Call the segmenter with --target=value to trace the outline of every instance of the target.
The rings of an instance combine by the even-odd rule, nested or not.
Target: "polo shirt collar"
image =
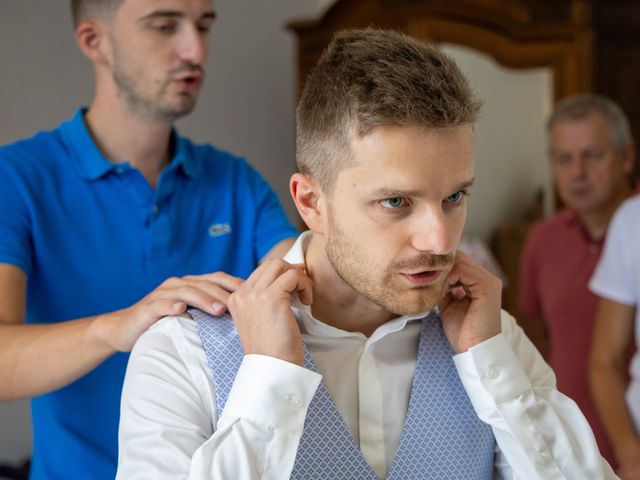
[[[60,129],[63,140],[71,157],[76,165],[82,177],[88,180],[95,180],[116,169],[119,165],[111,162],[105,158],[93,139],[84,119],[88,108],[79,108],[71,119],[61,125]],[[199,169],[195,156],[191,154],[189,143],[178,134],[176,130],[172,128],[171,141],[176,148],[171,163],[175,168],[180,167],[184,173],[190,177],[196,177]]]
[[[93,139],[84,120],[87,108],[80,108],[76,112],[72,119],[62,124],[60,129],[63,140],[72,159],[78,168],[83,178],[90,180],[94,180],[102,176],[115,168],[115,164],[108,161],[102,154]]]
[[[572,225],[581,225],[580,219],[579,218],[576,212],[568,208],[564,208],[563,210],[558,213],[561,217],[567,224]]]
[[[591,234],[579,217],[579,215],[573,209],[566,208],[558,214],[561,216],[561,217],[566,223],[569,226],[578,230],[584,238],[587,243],[592,244],[599,245],[599,246],[603,245],[605,238],[605,234],[600,238],[593,238]]]
[[[175,149],[171,164],[181,168],[186,175],[192,178],[197,177],[200,169],[196,156],[191,151],[191,145],[187,140],[179,135],[175,129],[172,129],[171,136],[171,142],[174,146]]]

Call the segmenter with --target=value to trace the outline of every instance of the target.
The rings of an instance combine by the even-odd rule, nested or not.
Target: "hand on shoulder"
[[[130,351],[136,341],[149,327],[160,319],[166,316],[183,314],[189,306],[197,308],[213,315],[221,315],[226,309],[227,302],[230,294],[239,288],[244,280],[221,272],[217,272],[209,274],[173,277],[166,280],[159,286],[138,302],[130,307],[107,314],[97,316],[95,320],[98,333],[111,348],[116,351]]]

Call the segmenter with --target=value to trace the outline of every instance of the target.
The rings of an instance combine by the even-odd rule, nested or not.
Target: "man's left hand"
[[[439,304],[440,312],[444,330],[451,344],[456,352],[460,353],[500,333],[501,329],[500,317],[502,284],[499,278],[486,270],[468,256],[458,250],[454,265],[446,281],[445,293]]]

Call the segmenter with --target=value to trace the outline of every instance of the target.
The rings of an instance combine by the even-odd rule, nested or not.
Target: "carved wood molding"
[[[585,0],[461,0],[444,2],[440,0],[338,0],[319,19],[291,23],[288,27],[297,34],[299,43],[298,52],[299,79],[304,79],[335,32],[347,28],[364,28],[370,26],[395,29],[424,40],[457,44],[485,53],[503,65],[514,69],[545,67],[552,69],[555,98],[591,89],[593,46],[591,27],[591,8]]]

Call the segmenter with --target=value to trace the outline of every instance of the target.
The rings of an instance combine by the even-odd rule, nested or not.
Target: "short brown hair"
[[[105,14],[113,14],[124,0],[71,0],[71,9],[73,24],[77,27],[79,23],[88,18],[94,16],[102,16]]]
[[[434,129],[452,127],[475,122],[482,103],[474,95],[466,79],[453,60],[436,47],[397,32],[386,30],[364,29],[342,31],[335,36],[308,78],[297,108],[296,158],[299,170],[317,180],[323,189],[330,190],[340,170],[351,162],[350,141],[355,136],[363,137],[380,126],[421,126]]]
[[[572,121],[581,120],[595,113],[599,113],[604,119],[609,129],[610,137],[613,144],[618,151],[622,151],[633,142],[631,131],[628,120],[621,107],[611,99],[602,95],[586,93],[564,98],[557,103],[547,123],[547,131],[549,132],[558,122],[565,121]]]

